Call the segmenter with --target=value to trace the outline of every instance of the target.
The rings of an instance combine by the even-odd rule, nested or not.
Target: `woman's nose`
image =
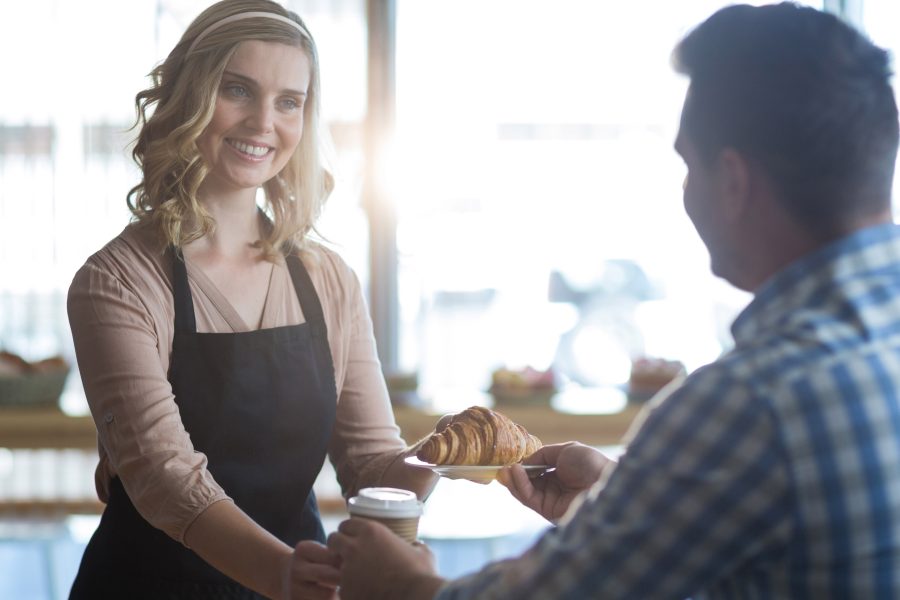
[[[261,103],[256,103],[253,107],[247,118],[247,125],[255,131],[264,132],[269,132],[273,130],[274,126],[274,107]]]

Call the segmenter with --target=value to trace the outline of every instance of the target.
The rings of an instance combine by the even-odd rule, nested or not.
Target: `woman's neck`
[[[194,250],[204,253],[211,252],[217,255],[234,258],[245,257],[249,254],[258,255],[258,250],[253,246],[261,237],[259,215],[254,191],[244,189],[239,193],[228,194],[202,195],[199,200],[215,222],[215,231],[187,245],[194,246]]]

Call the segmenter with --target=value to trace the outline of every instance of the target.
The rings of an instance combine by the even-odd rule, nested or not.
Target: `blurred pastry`
[[[628,384],[628,394],[630,399],[639,401],[649,399],[667,385],[677,379],[683,378],[686,374],[685,366],[679,361],[656,358],[643,357],[635,359],[632,363]]]

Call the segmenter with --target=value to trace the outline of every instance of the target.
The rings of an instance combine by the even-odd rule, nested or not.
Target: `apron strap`
[[[330,388],[336,398],[336,387],[333,363],[327,336],[327,328],[321,303],[307,270],[302,261],[297,254],[295,249],[286,254],[286,262],[305,318],[310,327],[314,343],[316,355],[319,362],[320,372],[330,373]]]
[[[297,254],[292,253],[286,256],[286,261],[305,319],[310,325],[312,333],[315,337],[327,337],[327,329],[324,318],[324,312],[308,272]]]
[[[175,315],[174,326],[176,332],[185,333],[196,333],[196,325],[194,307],[189,287],[187,271],[183,256],[179,255],[173,245],[166,250],[171,257],[173,280],[173,294]]]

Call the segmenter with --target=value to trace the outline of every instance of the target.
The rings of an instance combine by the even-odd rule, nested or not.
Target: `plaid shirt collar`
[[[792,263],[774,275],[759,288],[750,304],[741,312],[732,325],[731,331],[737,345],[767,337],[767,332],[780,330],[795,310],[816,303],[817,298],[827,294],[839,283],[846,283],[847,279],[886,268],[900,271],[900,227],[892,222],[864,228],[836,241],[832,242]]]

